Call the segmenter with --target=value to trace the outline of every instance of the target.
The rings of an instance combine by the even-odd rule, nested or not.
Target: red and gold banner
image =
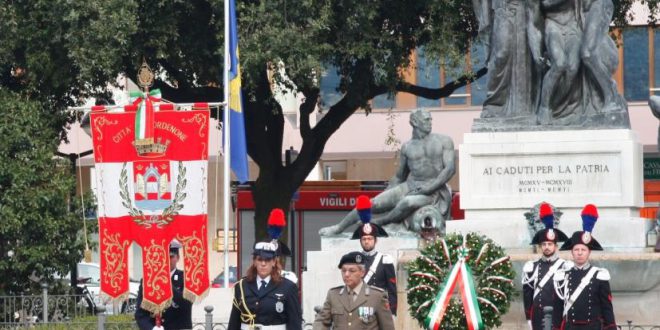
[[[154,111],[153,139],[135,141],[136,112],[109,113],[102,111],[93,112],[90,117],[94,152],[97,184],[99,188],[98,205],[101,263],[101,291],[113,299],[123,299],[128,293],[128,249],[133,241],[142,247],[143,267],[143,308],[158,314],[170,305],[172,296],[169,266],[169,243],[175,239],[181,243],[183,250],[185,281],[184,297],[192,302],[203,297],[209,290],[207,236],[207,194],[209,110],[188,111]]]

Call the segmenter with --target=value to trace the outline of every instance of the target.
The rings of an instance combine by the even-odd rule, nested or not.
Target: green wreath
[[[452,233],[423,249],[420,256],[408,264],[407,298],[411,315],[425,328],[425,320],[431,309],[439,292],[443,289],[452,268],[459,258],[459,253],[464,246],[467,250],[466,264],[471,270],[481,317],[486,329],[490,329],[501,325],[501,315],[507,312],[514,289],[513,282],[515,272],[509,259],[502,248],[485,236],[474,233],[464,235]],[[454,294],[450,300],[441,323],[440,329],[468,329],[466,317],[460,295]]]

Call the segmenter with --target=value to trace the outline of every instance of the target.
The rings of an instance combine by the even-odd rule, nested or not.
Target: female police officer
[[[234,287],[234,296],[228,328],[230,330],[247,330],[251,329],[272,330],[302,330],[302,318],[297,285],[282,276],[282,268],[278,258],[283,243],[274,238],[268,241],[256,243],[253,252],[253,263],[247,271],[246,276],[239,281]],[[272,228],[269,220],[269,232]]]

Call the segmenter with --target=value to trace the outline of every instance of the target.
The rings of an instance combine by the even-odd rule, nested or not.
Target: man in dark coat
[[[554,279],[554,285],[560,299],[556,299],[553,314],[554,329],[569,330],[577,329],[584,330],[613,330],[617,329],[612,302],[612,297],[609,283],[610,275],[607,269],[593,266],[589,263],[589,257],[592,250],[604,250],[591,234],[598,215],[595,205],[589,204],[582,210],[583,231],[576,231],[572,236],[561,248],[561,250],[570,250],[573,258],[574,266],[566,272],[561,271],[556,273]]]
[[[397,305],[397,295],[396,274],[394,266],[394,259],[389,255],[381,253],[375,250],[378,237],[388,237],[387,232],[380,226],[371,222],[371,201],[366,195],[358,196],[356,208],[362,222],[354,232],[352,239],[359,239],[364,257],[364,263],[366,271],[364,278],[365,283],[385,290],[388,294],[389,307],[392,314],[396,317]]]
[[[173,296],[171,306],[164,311],[161,318],[161,326],[166,330],[192,329],[192,303],[183,297],[184,287],[184,272],[176,268],[177,263],[179,260],[179,250],[181,246],[178,242],[174,241],[170,245],[169,253],[170,255],[170,272]],[[152,330],[156,325],[155,317],[148,311],[141,308],[143,296],[142,291],[142,282],[139,288],[135,315],[135,319],[140,330]]]
[[[546,203],[542,203],[539,209],[539,216],[545,228],[537,232],[533,238],[531,244],[533,245],[538,244],[542,252],[542,257],[534,261],[528,261],[523,267],[522,281],[523,289],[523,299],[526,318],[530,329],[535,330],[543,330],[543,307],[548,306],[554,306],[555,299],[558,299],[554,289],[553,281],[553,277],[556,272],[569,269],[573,266],[572,262],[564,260],[558,257],[557,252],[558,247],[556,242],[562,242],[569,239],[562,231],[554,228],[554,214],[550,205]]]

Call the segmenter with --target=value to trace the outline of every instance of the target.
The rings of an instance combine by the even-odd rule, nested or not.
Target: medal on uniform
[[[282,313],[284,310],[284,304],[280,301],[278,301],[275,306],[278,313]]]
[[[373,308],[371,307],[359,307],[358,313],[360,318],[364,323],[368,323],[370,318],[373,314]]]
[[[284,305],[281,299],[284,296],[281,294],[275,294],[277,298],[277,301],[275,305],[276,312],[281,313],[284,311]]]

